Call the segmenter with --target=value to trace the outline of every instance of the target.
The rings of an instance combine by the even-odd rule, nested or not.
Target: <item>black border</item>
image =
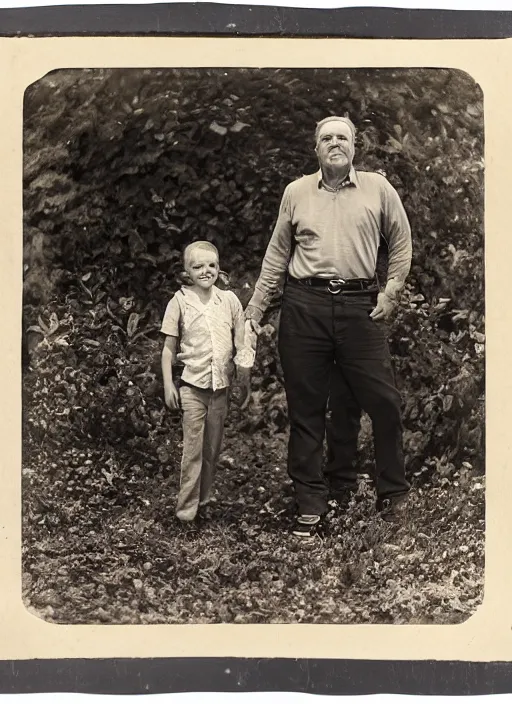
[[[173,36],[201,35],[206,36],[241,36],[324,37],[445,39],[464,38],[503,38],[512,36],[512,11],[429,10],[364,7],[353,7],[333,9],[305,9],[268,6],[246,6],[211,3],[156,3],[141,5],[79,5],[0,9],[0,36],[68,36],[85,33],[90,35]]]
[[[480,695],[512,692],[512,662],[405,661],[257,658],[210,658],[77,659],[0,660],[0,694],[48,692],[72,692],[106,694],[140,694],[193,691],[260,692],[285,691],[340,695],[387,693],[425,695]],[[496,39],[512,37],[512,11],[466,11],[393,9],[389,8],[355,7],[331,10],[187,3],[180,4],[56,6],[32,8],[0,9],[0,37],[41,36],[212,36],[339,37],[405,39]]]
[[[47,692],[69,692],[122,695],[188,692],[246,692],[257,691],[264,692],[287,691],[323,695],[401,694],[422,695],[481,695],[509,693],[512,688],[511,663],[505,662],[484,663],[448,661],[394,661],[294,659],[190,658],[154,658],[150,659],[104,659],[90,660],[80,659],[0,661],[0,694]]]

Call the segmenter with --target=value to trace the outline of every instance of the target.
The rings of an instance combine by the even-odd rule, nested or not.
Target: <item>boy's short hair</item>
[[[215,254],[219,262],[219,253],[217,247],[208,241],[194,241],[185,247],[183,254],[183,261],[185,269],[189,266],[192,254],[195,249],[209,250],[215,253]]]
[[[317,143],[320,130],[323,125],[329,122],[333,121],[337,121],[342,122],[348,125],[351,131],[353,139],[353,142],[355,142],[356,136],[356,129],[354,123],[348,117],[344,117],[333,115],[325,118],[318,122],[315,129],[314,140],[315,138],[315,144]]]

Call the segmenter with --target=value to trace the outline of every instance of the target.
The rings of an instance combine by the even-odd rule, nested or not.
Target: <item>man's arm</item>
[[[411,266],[412,250],[411,228],[403,205],[397,191],[387,182],[384,194],[382,227],[383,225],[383,234],[388,243],[388,274],[385,292],[390,298],[396,298],[403,287]]]
[[[404,285],[411,266],[412,252],[412,242],[410,225],[404,208],[396,190],[386,180],[383,195],[382,228],[382,233],[388,244],[388,272],[387,281],[384,291],[379,294],[376,308],[372,311],[371,316],[374,320],[388,317],[396,304],[398,296]]]
[[[290,184],[284,192],[279,211],[279,215],[266,251],[263,261],[260,275],[255,285],[255,290],[246,310],[246,318],[259,323],[273,296],[283,281],[289,261],[291,252],[292,238]]]

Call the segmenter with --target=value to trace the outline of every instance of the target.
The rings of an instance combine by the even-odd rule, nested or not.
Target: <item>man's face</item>
[[[315,149],[317,156],[322,167],[339,168],[352,165],[354,154],[354,143],[351,129],[348,124],[340,121],[331,121],[322,125],[319,132]]]

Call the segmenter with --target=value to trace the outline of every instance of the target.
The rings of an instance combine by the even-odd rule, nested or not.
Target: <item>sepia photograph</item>
[[[154,68],[55,69],[25,90],[23,109],[22,519],[22,597],[28,612],[52,624],[460,624],[474,614],[484,598],[485,512],[484,94],[470,74],[451,68]]]

